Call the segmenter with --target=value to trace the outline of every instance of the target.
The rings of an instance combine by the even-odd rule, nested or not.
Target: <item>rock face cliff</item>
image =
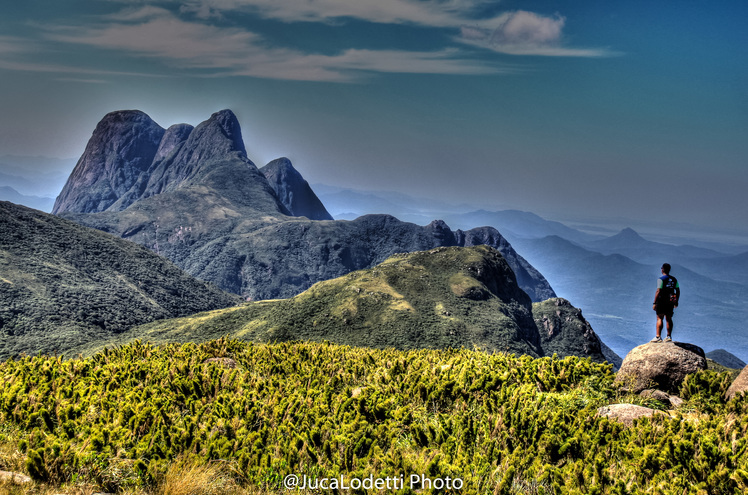
[[[553,298],[542,302],[534,303],[532,310],[533,316],[539,332],[541,344],[547,355],[556,353],[560,356],[572,354],[583,356],[588,356],[597,361],[609,361],[617,367],[620,363],[620,359],[614,352],[612,356],[607,355],[602,342],[591,326],[582,315],[581,310],[572,306],[570,302],[562,298]]]
[[[333,218],[325,208],[308,183],[294,167],[287,158],[283,157],[272,161],[260,170],[264,175],[282,203],[293,216],[303,216],[313,220],[333,220]]]
[[[556,296],[547,281],[494,229],[489,227],[453,232],[444,222],[436,221],[427,226],[417,226],[386,215],[368,215],[353,221],[312,220],[306,214],[323,215],[325,210],[297,203],[305,182],[288,161],[273,162],[264,169],[273,182],[248,159],[237,119],[230,110],[222,110],[193,129],[186,125],[173,126],[164,132],[141,112],[116,112],[105,116],[57,202],[55,213],[84,225],[94,227],[142,244],[168,258],[192,275],[247,298],[262,299],[294,296],[318,281],[337,277],[354,270],[371,267],[395,253],[423,250],[441,246],[470,246],[484,244],[497,248],[515,272],[520,286],[535,302]],[[116,164],[126,164],[128,181],[115,182],[108,178],[116,175]],[[127,149],[127,160],[115,158],[114,151],[99,154],[99,149],[114,150]],[[86,187],[88,177],[102,176],[95,187]],[[149,141],[150,146],[140,145],[141,141]],[[136,157],[135,148],[144,152]],[[131,130],[147,128],[149,132]]]
[[[88,213],[106,210],[133,186],[141,175],[149,169],[165,131],[147,115],[139,111],[118,111],[107,114],[97,126],[82,155],[62,191],[56,200],[52,213],[57,214],[63,212]]]

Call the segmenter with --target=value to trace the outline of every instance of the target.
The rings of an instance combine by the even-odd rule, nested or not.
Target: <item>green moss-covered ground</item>
[[[416,474],[463,479],[462,493],[743,493],[748,487],[748,401],[722,402],[726,376],[709,370],[691,377],[682,393],[689,400],[675,412],[637,421],[632,429],[595,414],[598,406],[633,400],[613,390],[610,366],[575,357],[537,359],[464,350],[377,350],[318,343],[253,344],[222,339],[201,344],[173,344],[157,348],[137,342],[81,360],[39,356],[0,363],[0,470],[9,468],[12,456],[30,476],[55,484],[86,480],[110,491],[156,483],[177,459],[222,460],[239,486],[282,491],[281,480],[288,474],[315,476],[380,477]],[[646,405],[665,408],[652,400]]]

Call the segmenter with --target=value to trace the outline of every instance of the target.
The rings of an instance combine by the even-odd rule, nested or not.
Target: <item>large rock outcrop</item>
[[[82,155],[57,199],[51,213],[56,214],[64,212],[88,213],[106,210],[131,188],[138,180],[141,175],[149,169],[165,131],[146,114],[140,111],[130,110],[109,113],[99,122]]]
[[[293,216],[303,216],[313,220],[332,220],[333,218],[325,208],[308,183],[292,165],[289,159],[284,157],[272,161],[260,170],[266,178],[282,203]]]
[[[590,325],[582,315],[582,311],[572,306],[570,302],[562,298],[553,298],[542,302],[534,303],[532,310],[535,323],[539,331],[542,346],[547,354],[567,355],[571,352],[590,357],[596,361],[603,361],[608,360],[603,351],[602,342]]]
[[[286,161],[270,169],[285,170],[283,174],[268,174],[277,179],[275,185],[247,158],[238,121],[230,110],[222,110],[193,129],[186,125],[174,126],[161,134],[141,160],[150,162],[128,189],[108,203],[86,198],[85,188],[80,188],[72,175],[67,187],[77,193],[75,203],[60,200],[57,213],[78,223],[100,229],[144,245],[166,257],[197,278],[213,282],[225,290],[253,299],[290,297],[306,289],[316,282],[340,276],[353,270],[372,267],[395,253],[417,251],[442,246],[470,246],[484,244],[497,248],[512,268],[522,289],[536,302],[556,296],[547,281],[493,228],[486,227],[465,231],[452,231],[444,222],[436,221],[426,226],[417,226],[386,215],[368,215],[352,221],[311,220],[303,216],[293,216],[278,193],[295,192],[304,181]],[[73,204],[86,204],[86,208],[68,208]],[[128,135],[113,138],[116,142],[125,141]],[[96,143],[101,141],[100,133],[95,133]],[[286,201],[293,209],[294,201]]]
[[[646,389],[654,388],[671,393],[677,393],[686,375],[707,369],[707,363],[703,350],[697,346],[688,343],[672,342],[664,343],[648,343],[632,349],[625,358],[616,376],[615,383],[634,393],[638,393]]]

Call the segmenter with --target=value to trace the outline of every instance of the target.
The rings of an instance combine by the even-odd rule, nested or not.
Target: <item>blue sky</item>
[[[332,0],[56,1],[31,0],[6,6],[0,21],[0,154],[78,157],[97,122],[109,111],[133,108],[143,110],[164,127],[181,122],[196,124],[221,108],[231,108],[240,119],[250,157],[259,167],[278,156],[288,156],[309,181],[359,188],[393,190],[498,208],[521,208],[555,219],[578,217],[625,217],[653,223],[691,223],[703,228],[747,232],[748,140],[748,5],[747,1],[685,2]]]

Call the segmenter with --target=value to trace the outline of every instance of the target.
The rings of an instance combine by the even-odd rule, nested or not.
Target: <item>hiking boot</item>
[[[672,342],[672,338],[669,336],[667,336],[664,340],[664,342]]]
[[[661,338],[660,337],[656,337],[649,342],[654,343],[659,343],[663,342]]]

